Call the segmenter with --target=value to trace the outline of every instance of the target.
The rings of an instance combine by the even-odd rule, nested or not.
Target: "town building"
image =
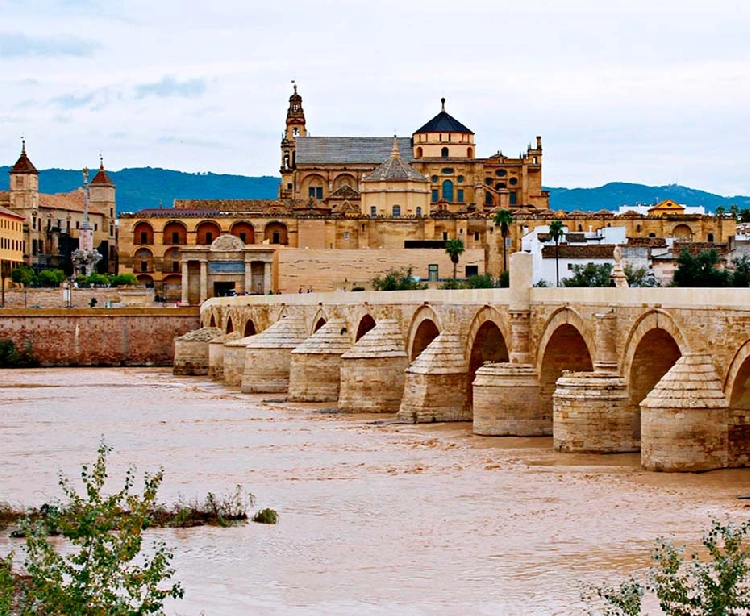
[[[80,230],[84,223],[84,188],[61,194],[48,194],[40,192],[38,171],[27,155],[25,140],[19,158],[9,172],[10,184],[8,191],[0,191],[0,206],[8,209],[23,219],[23,263],[36,269],[55,268],[63,269],[68,275],[72,273],[71,253],[79,247]],[[115,187],[100,160],[99,170],[91,181],[88,214],[94,233],[94,246],[103,257],[97,269],[102,272],[115,272],[117,267]]]
[[[7,288],[10,278],[10,270],[15,267],[23,263],[24,251],[24,221],[23,217],[8,208],[0,206],[0,275],[4,288]]]

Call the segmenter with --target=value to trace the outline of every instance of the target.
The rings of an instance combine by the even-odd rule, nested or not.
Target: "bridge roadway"
[[[695,471],[748,465],[750,454],[750,289],[620,288],[533,288],[530,255],[517,253],[511,256],[511,288],[460,291],[348,292],[214,298],[202,304],[200,321],[210,340],[191,342],[191,335],[176,341],[175,370],[209,373],[246,392],[283,392],[296,401],[336,401],[340,408],[392,413],[409,422],[472,421],[475,433],[485,435],[552,435],[558,451],[607,453],[640,451],[643,467],[650,470]]]

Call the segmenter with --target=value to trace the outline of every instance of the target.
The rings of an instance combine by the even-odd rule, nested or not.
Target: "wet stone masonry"
[[[750,464],[750,313],[749,289],[715,289],[709,294],[678,288],[532,288],[530,255],[516,253],[511,256],[511,289],[448,291],[334,293],[212,299],[201,306],[201,330],[176,339],[175,372],[209,375],[245,392],[285,393],[294,401],[329,402],[347,410],[389,413],[406,422],[472,421],[475,434],[505,436],[553,436],[554,447],[561,452],[640,452],[643,468],[659,471],[698,471]]]

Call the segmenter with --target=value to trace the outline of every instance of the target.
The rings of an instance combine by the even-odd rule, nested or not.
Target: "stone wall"
[[[0,338],[11,338],[20,349],[29,340],[36,356],[43,366],[171,365],[174,358],[174,339],[200,326],[198,308],[178,308],[64,309],[5,309],[0,312]]]
[[[65,308],[66,302],[62,288],[16,288],[5,290],[5,308]],[[92,297],[97,300],[96,307],[103,309],[108,302],[117,303],[123,302],[127,304],[131,303],[131,297],[135,292],[139,295],[145,293],[147,289],[137,287],[121,288],[110,288],[85,288],[71,289],[71,306],[75,308],[89,308]],[[153,290],[151,290],[148,300],[153,301]],[[174,302],[170,305],[174,308]]]

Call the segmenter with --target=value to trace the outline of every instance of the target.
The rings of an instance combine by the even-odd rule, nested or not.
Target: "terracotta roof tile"
[[[26,154],[25,145],[25,140],[22,143],[22,150],[19,158],[13,167],[9,172],[11,174],[38,174],[37,170]]]
[[[612,259],[615,245],[611,244],[581,245],[575,245],[559,244],[559,257],[566,259]],[[556,245],[546,245],[542,247],[542,258],[547,259],[552,259],[556,258]]]
[[[99,170],[90,183],[93,184],[114,185],[106,172],[104,168],[103,162],[100,158],[100,166]]]

